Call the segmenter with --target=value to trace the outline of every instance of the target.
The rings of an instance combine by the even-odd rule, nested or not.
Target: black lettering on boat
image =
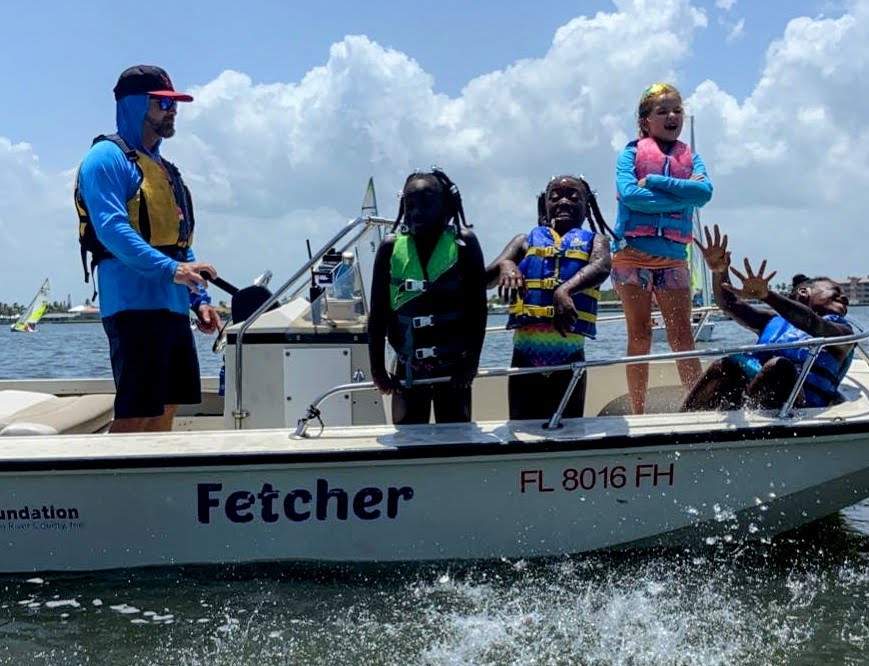
[[[198,522],[208,524],[210,521],[210,508],[220,506],[220,500],[211,497],[211,492],[219,492],[222,488],[222,484],[216,483],[201,483],[197,485],[197,514]]]
[[[280,517],[278,513],[274,511],[273,504],[275,499],[279,496],[279,492],[273,488],[271,484],[265,483],[257,497],[260,501],[262,505],[261,517],[264,522],[272,523],[278,521]]]
[[[256,500],[254,494],[247,491],[236,491],[229,495],[226,504],[226,514],[228,519],[233,522],[242,523],[246,523],[251,521],[255,518],[250,510]]]
[[[74,507],[65,507],[57,508],[53,505],[32,506],[28,505],[17,508],[4,508],[0,509],[0,521],[14,521],[37,520],[43,519],[48,520],[53,520],[57,519],[66,520],[75,520],[79,519],[79,510]]]
[[[353,509],[356,516],[363,520],[372,520],[381,517],[381,510],[374,508],[383,500],[383,493],[379,488],[369,487],[360,490],[355,496],[353,502]]]
[[[400,499],[407,501],[413,498],[414,492],[412,488],[404,486],[399,488],[390,487],[388,490],[387,517],[393,519],[397,516],[398,510],[398,503]]]
[[[336,520],[345,521],[352,516],[359,520],[366,521],[397,518],[401,505],[413,499],[415,490],[409,486],[365,487],[355,491],[331,484],[325,478],[317,478],[313,490],[297,488],[284,492],[267,481],[259,489],[231,488],[224,489],[224,483],[210,482],[198,483],[196,489],[196,507],[197,523],[208,524],[224,515],[230,523],[250,523],[258,520],[265,523],[276,523],[282,518],[280,507],[285,519],[291,522],[304,522],[313,519],[320,521]]]
[[[329,499],[334,497],[337,502],[337,518],[340,520],[346,520],[348,515],[348,497],[346,492],[340,488],[336,488],[330,489],[327,480],[323,479],[317,479],[317,486],[316,518],[321,521],[326,519]]]
[[[296,489],[287,494],[284,500],[284,511],[287,518],[295,522],[300,522],[308,519],[311,515],[311,511],[298,512],[295,508],[296,499],[303,504],[310,504],[312,497],[311,493],[304,489]]]

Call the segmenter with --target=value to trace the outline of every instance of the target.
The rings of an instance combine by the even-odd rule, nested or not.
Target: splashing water
[[[2,600],[6,622],[0,656],[1,663],[250,664],[266,665],[291,663],[454,664],[747,664],[814,663],[834,653],[838,663],[859,663],[869,643],[869,538],[834,518],[768,544],[723,544],[691,551],[596,555],[548,561],[504,561],[473,565],[404,566],[329,570],[274,565],[233,568],[202,568],[125,572],[88,576],[48,577],[37,587],[21,578],[6,581]]]

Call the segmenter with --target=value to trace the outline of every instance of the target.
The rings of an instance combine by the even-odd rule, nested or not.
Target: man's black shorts
[[[166,405],[183,404],[195,404],[201,402],[199,367],[198,359],[188,316],[165,310],[131,310],[119,312],[102,320],[109,342],[112,368],[116,387],[115,418],[135,418],[161,416]]]

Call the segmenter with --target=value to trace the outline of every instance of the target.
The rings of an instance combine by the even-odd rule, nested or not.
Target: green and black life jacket
[[[458,267],[459,249],[455,230],[448,228],[441,234],[425,267],[421,263],[413,236],[406,234],[397,235],[394,243],[390,265],[390,304],[393,314],[388,325],[388,339],[405,367],[405,377],[410,383],[414,376],[446,376],[464,355],[466,346],[461,328],[461,311],[459,305],[462,301],[460,276]]]
[[[192,198],[176,166],[163,158],[159,163],[143,152],[132,149],[118,134],[97,136],[93,141],[93,145],[101,141],[109,141],[115,144],[138,169],[142,177],[142,181],[133,196],[126,202],[130,225],[154,248],[175,259],[183,259],[193,240],[194,221]],[[90,273],[100,261],[113,256],[98,239],[79,188],[78,177],[76,176],[74,199],[79,221],[79,238],[81,258],[86,283],[89,279],[87,253],[91,254]]]

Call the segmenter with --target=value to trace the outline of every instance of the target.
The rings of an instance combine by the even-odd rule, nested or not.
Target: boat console
[[[391,221],[368,218],[355,229],[352,223],[343,229],[344,235],[326,244],[278,294],[285,291],[291,295],[276,309],[253,314],[246,322],[234,323],[227,331],[225,352],[226,386],[224,424],[225,428],[294,428],[316,396],[336,385],[370,380],[367,323],[370,286],[367,281],[384,228]],[[371,390],[342,394],[323,407],[323,419],[334,425],[373,425],[387,423],[384,401],[378,392]],[[244,418],[237,418],[237,403],[244,410]],[[242,391],[243,401],[239,401],[238,388]]]
[[[244,407],[248,414],[244,422],[244,429],[294,427],[315,396],[334,386],[355,381],[367,381],[370,377],[367,331],[367,315],[361,293],[346,299],[333,298],[327,289],[313,304],[302,295],[265,314],[252,324],[243,337],[244,352],[241,384],[244,396]],[[383,424],[386,420],[383,402],[375,391],[343,394],[323,407],[324,419],[334,425]],[[232,411],[236,398],[238,324],[229,329],[225,351],[226,370],[225,427],[231,430],[236,425]]]

